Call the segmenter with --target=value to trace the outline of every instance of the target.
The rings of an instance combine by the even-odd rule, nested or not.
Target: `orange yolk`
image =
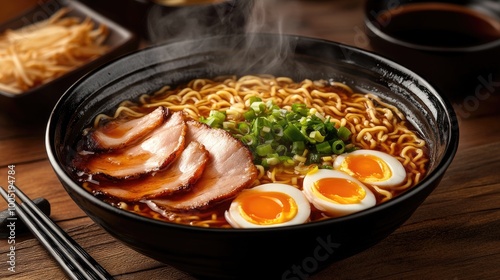
[[[352,155],[347,157],[344,164],[342,164],[341,170],[348,173],[353,176],[360,179],[362,181],[379,181],[385,178],[390,178],[391,174],[390,169],[385,162],[379,158],[375,156],[369,155]]]
[[[294,200],[289,195],[282,193],[276,192],[245,191],[236,199],[239,203],[239,211],[244,218],[248,221],[256,224],[263,225],[276,224],[285,222],[290,220],[297,214],[298,208]]]
[[[340,178],[322,178],[315,182],[314,186],[317,191],[325,197],[336,202],[340,204],[351,204],[358,203],[362,201],[366,195],[365,190],[357,184],[348,179]]]

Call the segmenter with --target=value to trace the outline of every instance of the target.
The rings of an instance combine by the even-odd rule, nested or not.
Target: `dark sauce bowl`
[[[436,1],[422,0],[402,0],[398,1],[384,0],[368,0],[365,5],[365,21],[366,31],[372,47],[376,52],[405,66],[421,75],[446,94],[451,96],[468,94],[485,80],[491,81],[500,71],[500,2],[493,0],[466,0],[454,1],[440,0]]]
[[[141,253],[200,278],[231,279],[292,279],[313,274],[336,261],[358,253],[376,244],[402,225],[437,186],[454,157],[458,146],[459,136],[455,113],[447,100],[425,80],[411,71],[389,60],[365,51],[333,42],[296,36],[265,34],[224,36],[165,44],[141,50],[99,68],[82,78],[67,91],[54,108],[46,130],[46,147],[49,160],[63,187],[81,209],[112,236]],[[145,93],[151,93],[168,84],[175,85],[197,78],[260,73],[291,77],[298,81],[305,79],[330,79],[345,83],[357,91],[374,93],[385,101],[396,105],[406,114],[409,121],[429,144],[430,161],[427,174],[418,185],[387,202],[348,216],[294,226],[262,229],[220,229],[195,227],[158,221],[118,209],[96,198],[77,183],[67,163],[75,151],[74,147],[84,128],[89,126],[98,113],[113,111],[123,100],[133,100]]]

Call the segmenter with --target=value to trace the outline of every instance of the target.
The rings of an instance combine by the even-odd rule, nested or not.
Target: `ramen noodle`
[[[206,119],[212,112],[224,112],[228,121],[243,122],[252,98],[257,98],[264,103],[269,102],[289,112],[295,104],[304,104],[310,110],[321,116],[326,116],[336,128],[345,127],[351,132],[345,146],[353,150],[384,152],[391,156],[404,167],[404,178],[402,182],[389,187],[375,184],[365,184],[374,195],[377,204],[387,201],[419,183],[426,173],[429,160],[426,143],[406,119],[404,114],[394,105],[386,103],[374,94],[357,92],[352,88],[340,82],[321,80],[316,81],[308,80],[297,82],[288,77],[277,77],[269,75],[249,75],[241,77],[227,76],[210,79],[194,79],[183,85],[176,87],[166,86],[152,94],[144,94],[134,101],[129,100],[121,103],[111,115],[101,114],[95,117],[93,126],[97,127],[111,120],[123,118],[133,119],[142,117],[161,106],[173,111],[182,111],[194,120]],[[159,209],[147,203],[124,201],[95,192],[103,200],[119,208],[157,219],[177,223],[208,227],[230,227],[224,217],[224,213],[228,208],[231,201],[224,201],[208,209],[180,213]],[[322,168],[331,168],[339,155],[332,154],[321,158],[322,164],[313,164],[306,162],[299,162],[292,167],[285,169],[282,165],[272,166],[263,166],[256,162],[258,174],[253,186],[272,183],[287,184],[302,190],[305,175],[313,169]],[[335,217],[320,210],[314,204],[311,208],[310,222]],[[89,191],[94,191],[95,183],[88,179],[82,185]]]

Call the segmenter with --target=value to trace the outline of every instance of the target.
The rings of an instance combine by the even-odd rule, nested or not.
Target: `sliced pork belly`
[[[202,174],[207,162],[209,158],[209,153],[200,143],[193,141],[188,144],[178,159],[167,168],[143,177],[137,179],[121,181],[117,182],[101,181],[99,185],[91,185],[94,191],[126,201],[138,201],[144,199],[159,198],[157,197],[167,196],[180,191],[186,190],[198,180]]]
[[[114,120],[107,123],[106,124],[95,129],[90,130],[86,137],[86,141],[85,146],[87,150],[92,151],[106,150],[122,148],[133,143],[161,125],[167,117],[169,111],[164,107],[159,107],[143,117],[125,121],[121,120]]]
[[[166,210],[173,211],[179,211],[201,209],[209,207],[213,204],[233,197],[243,189],[250,187],[257,177],[258,172],[252,161],[252,157],[248,149],[239,141],[222,129],[213,129],[206,125],[195,121],[188,121],[187,141],[197,141],[204,145],[210,154],[210,159],[202,175],[194,186],[189,191],[181,195],[176,195],[171,198],[156,199],[145,202],[151,205],[152,202],[157,206]]]
[[[138,177],[143,174],[157,171],[167,166],[178,158],[185,146],[185,137],[187,130],[187,126],[182,112],[177,112],[170,115],[164,124],[154,130],[142,140],[129,147],[104,153],[98,153],[90,156],[87,161],[82,164],[86,167],[85,173],[94,174],[103,174],[109,177],[122,179]]]

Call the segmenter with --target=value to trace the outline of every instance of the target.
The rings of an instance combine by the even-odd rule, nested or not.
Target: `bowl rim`
[[[422,51],[450,53],[468,53],[479,52],[489,50],[500,46],[500,37],[494,40],[484,43],[476,45],[463,47],[444,47],[425,45],[423,44],[411,43],[393,36],[383,31],[374,22],[373,13],[377,14],[380,10],[372,8],[375,6],[374,2],[379,2],[370,0],[365,2],[364,17],[364,22],[367,29],[376,37],[378,37],[383,40],[390,43],[411,49]],[[437,3],[444,3],[461,6],[465,6],[458,3],[451,3],[447,1],[438,0]],[[410,3],[399,4],[403,6],[407,4],[425,2],[433,2],[425,0],[424,1],[408,2]],[[500,20],[500,11],[498,16]]]
[[[459,139],[459,129],[457,117],[449,100],[445,98],[425,79],[411,70],[391,60],[369,51],[360,48],[329,40],[297,35],[279,34],[279,35],[318,43],[334,45],[370,58],[381,64],[385,64],[392,68],[402,71],[419,81],[425,88],[429,89],[433,97],[437,99],[448,117],[449,126],[448,137],[449,141],[445,145],[442,159],[431,172],[427,174],[416,186],[385,202],[359,212],[340,217],[297,225],[278,227],[241,229],[233,228],[206,228],[173,223],[157,220],[114,207],[97,198],[73,181],[67,174],[57,159],[53,138],[56,127],[57,111],[69,96],[72,89],[81,82],[91,77],[95,73],[124,59],[130,58],[144,52],[169,45],[207,39],[206,38],[175,42],[164,43],[147,47],[130,53],[92,70],[68,88],[55,105],[48,120],[45,133],[45,145],[48,159],[57,176],[67,184],[62,187],[69,188],[88,201],[107,211],[135,220],[157,226],[195,232],[209,232],[234,234],[240,232],[267,232],[286,231],[298,229],[311,229],[321,225],[340,223],[347,221],[355,220],[359,217],[382,211],[415,195],[426,190],[431,182],[439,181],[452,161],[458,149]],[[274,36],[278,34],[262,33],[256,33],[261,36]]]

